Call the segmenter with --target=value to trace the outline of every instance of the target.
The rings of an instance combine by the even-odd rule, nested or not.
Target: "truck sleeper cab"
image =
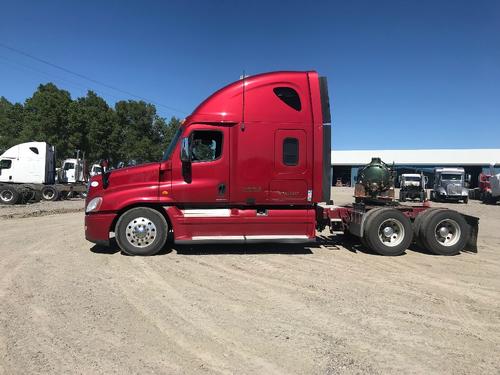
[[[198,106],[185,120],[160,162],[115,170],[92,178],[86,204],[86,236],[90,241],[108,243],[109,233],[114,231],[117,242],[124,252],[139,254],[153,254],[164,245],[164,232],[172,229],[175,243],[242,242],[278,241],[293,242],[307,242],[315,239],[316,221],[315,203],[330,200],[330,120],[326,79],[320,78],[316,72],[275,72],[245,78],[229,85],[215,93]]]
[[[477,234],[477,218],[466,217],[451,210],[429,210],[426,203],[421,207],[400,206],[372,207],[360,203],[351,206],[339,207],[330,204],[331,178],[331,151],[330,110],[326,78],[320,77],[315,71],[303,72],[276,72],[247,77],[224,87],[203,102],[186,118],[159,162],[103,172],[91,179],[86,200],[85,235],[88,241],[108,245],[112,231],[120,248],[126,253],[134,255],[150,255],[162,250],[171,231],[176,244],[200,243],[307,242],[315,240],[316,232],[328,226],[332,233],[350,233],[361,238],[370,249],[384,255],[399,255],[406,250],[414,238],[435,253],[447,255],[456,254],[468,246],[474,251]]]

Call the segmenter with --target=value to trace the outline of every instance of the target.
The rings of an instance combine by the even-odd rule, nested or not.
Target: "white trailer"
[[[58,176],[55,166],[55,148],[45,142],[28,142],[13,146],[0,156],[0,203],[11,204],[41,199],[48,200],[57,200],[62,194],[75,193],[85,195],[87,189],[83,173],[83,162],[79,159],[69,159],[65,160]]]

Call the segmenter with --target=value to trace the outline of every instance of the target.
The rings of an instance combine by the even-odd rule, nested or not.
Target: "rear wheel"
[[[463,217],[456,211],[443,209],[432,211],[425,219],[422,223],[419,237],[424,247],[433,253],[439,255],[456,255],[464,248],[470,235],[470,230],[469,226]]]
[[[364,238],[369,248],[379,254],[382,255],[394,256],[403,254],[411,243],[413,235],[410,219],[397,209],[385,208],[377,211],[367,218],[364,227]]]
[[[57,189],[55,187],[51,186],[46,186],[41,190],[42,199],[46,201],[56,201],[59,197],[59,193]]]
[[[466,197],[463,199],[463,201],[466,205],[468,203],[468,199],[470,198]]]
[[[435,208],[429,208],[417,215],[413,223],[414,233],[414,237],[418,246],[423,249],[425,249],[425,244],[422,242],[421,237],[422,239],[421,229],[423,224],[431,213],[437,210],[443,210],[443,208],[437,208],[433,207]]]
[[[0,199],[1,203],[9,205],[12,205],[17,203],[19,199],[20,195],[18,191],[13,187],[2,187],[4,188],[0,188]]]
[[[138,207],[125,212],[118,220],[115,231],[117,242],[122,251],[130,255],[153,255],[160,251],[166,243],[168,230],[168,225],[166,219],[157,211],[153,209],[145,207]]]

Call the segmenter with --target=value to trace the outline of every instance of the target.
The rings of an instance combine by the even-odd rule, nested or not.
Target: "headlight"
[[[102,198],[100,197],[95,197],[89,202],[86,208],[86,213],[92,212],[98,210],[102,202]]]

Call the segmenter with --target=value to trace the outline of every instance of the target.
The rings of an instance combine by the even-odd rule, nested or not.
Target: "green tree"
[[[88,91],[86,96],[73,100],[68,92],[60,89],[52,83],[41,84],[31,98],[26,99],[25,104],[13,104],[3,97],[0,97],[0,151],[19,143],[31,141],[43,141],[56,146],[58,161],[74,156],[76,149],[85,152],[87,159],[92,162],[109,157],[113,162],[135,160],[139,162],[158,161],[181,124],[181,120],[173,117],[168,121],[157,114],[155,106],[143,101],[121,101],[116,103],[114,109],[109,106],[105,100],[92,91]]]
[[[70,144],[85,152],[88,160],[92,162],[107,158],[116,159],[120,145],[117,136],[117,117],[113,109],[109,107],[105,100],[92,91],[88,91],[87,95],[72,102],[69,107],[68,126],[70,134],[69,139]]]
[[[72,100],[69,92],[60,89],[50,82],[44,85],[40,85],[32,97],[26,100],[24,108],[25,109],[24,122],[21,138],[25,141],[44,141],[55,146],[59,160],[74,155],[74,151],[80,146],[75,142],[75,138],[79,138],[79,135],[72,134],[68,126],[68,116],[69,106]]]
[[[119,151],[120,158],[124,161],[135,160],[139,162],[155,161],[161,159],[162,147],[162,131],[164,120],[158,117],[154,105],[146,103],[143,101],[134,101],[130,100],[117,102],[115,106],[116,113],[118,120],[118,133],[120,134],[121,144]]]
[[[18,103],[12,104],[7,99],[2,96],[0,99],[0,153],[14,145],[21,142],[21,134],[23,127],[23,123],[24,109],[22,105]]]

